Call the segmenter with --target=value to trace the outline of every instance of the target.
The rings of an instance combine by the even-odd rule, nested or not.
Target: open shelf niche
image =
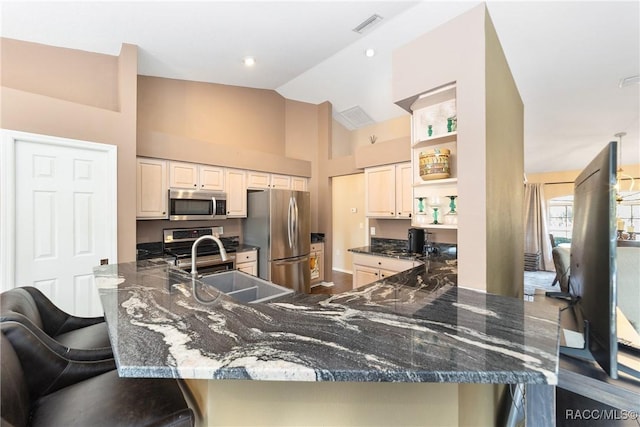
[[[457,195],[457,129],[456,94],[456,83],[450,83],[422,94],[409,106],[412,112],[412,128],[411,147],[414,207],[412,218],[412,226],[425,228],[446,229],[457,230],[457,221],[454,222],[444,215],[449,211],[450,200],[448,196]],[[450,176],[446,178],[434,179],[422,179],[420,172],[420,155],[429,153],[439,149],[446,149],[450,151],[449,160]],[[433,202],[438,204],[438,224],[433,223]],[[424,198],[423,202],[425,215],[419,215],[419,197]],[[458,203],[456,198],[456,211]]]

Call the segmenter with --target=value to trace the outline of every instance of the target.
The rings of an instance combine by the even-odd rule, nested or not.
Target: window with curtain
[[[553,234],[554,238],[562,238],[571,239],[573,220],[573,196],[565,196],[551,199],[549,202],[547,216],[549,233]],[[632,194],[628,194],[622,193],[624,198],[622,202],[617,205],[616,217],[623,220],[625,224],[624,232],[631,230],[637,233],[640,232],[640,193]]]
[[[548,214],[547,213],[549,234],[553,234],[554,238],[562,237],[570,239],[571,237],[573,222],[573,196],[566,196],[552,199],[549,201]]]
[[[621,196],[623,197],[623,201],[617,205],[617,218],[623,220],[625,224],[624,227],[624,232],[633,231],[637,233],[640,231],[640,191],[632,194],[624,192],[621,192]]]

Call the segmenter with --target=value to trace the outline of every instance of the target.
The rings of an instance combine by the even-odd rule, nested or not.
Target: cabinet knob
[[[394,215],[394,212],[390,212],[391,215]]]
[[[194,187],[197,187],[197,184],[194,184]]]
[[[381,262],[378,262],[378,265],[381,265]]]
[[[412,215],[410,212],[408,216],[409,216],[410,219],[412,216]]]

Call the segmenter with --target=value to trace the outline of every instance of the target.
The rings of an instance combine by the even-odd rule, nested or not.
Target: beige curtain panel
[[[543,184],[536,183],[532,184],[528,183],[525,186],[524,198],[525,228],[525,254],[539,254],[538,270],[554,271],[554,266],[551,253],[552,249],[547,225],[546,206],[543,189]]]

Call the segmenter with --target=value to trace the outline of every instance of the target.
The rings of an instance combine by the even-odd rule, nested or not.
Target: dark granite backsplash
[[[441,261],[457,259],[457,245],[453,244],[433,242],[428,242],[425,248],[430,260]],[[387,252],[392,251],[399,252],[408,250],[408,240],[371,237],[371,241],[370,246],[372,251],[377,252]]]
[[[151,242],[149,243],[140,243],[136,244],[137,254],[136,260],[145,260],[162,257],[164,256],[163,249],[163,242]],[[227,237],[220,237],[221,240],[226,250],[230,252],[235,252],[239,246],[239,236],[231,236]]]

